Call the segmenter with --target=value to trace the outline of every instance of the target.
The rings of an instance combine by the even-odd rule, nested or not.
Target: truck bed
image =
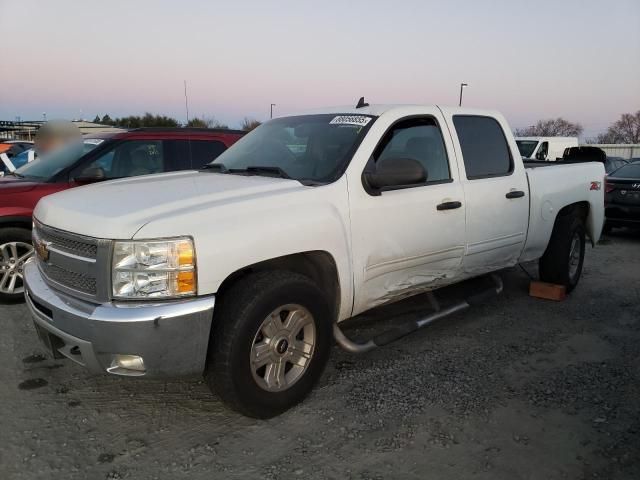
[[[562,206],[575,203],[577,199],[584,199],[584,203],[588,205],[589,212],[585,226],[588,236],[594,244],[600,238],[604,217],[604,210],[596,207],[604,204],[604,183],[605,171],[602,163],[593,161],[579,162],[574,161],[544,162],[540,161],[530,165],[525,164],[530,193],[530,208],[529,229],[525,248],[521,257],[521,261],[526,261],[538,258],[543,254],[551,234],[556,216]],[[546,167],[554,164],[554,169],[536,167]]]

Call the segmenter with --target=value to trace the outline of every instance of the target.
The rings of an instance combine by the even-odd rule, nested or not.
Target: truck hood
[[[180,215],[181,213],[250,200],[259,202],[264,198],[281,193],[308,188],[296,181],[278,178],[225,174],[210,172],[185,171],[158,175],[144,176],[101,183],[68,190],[46,197],[38,203],[34,215],[41,223],[63,230],[97,238],[124,239],[132,238],[144,225],[156,219]]]
[[[0,195],[7,194],[21,193],[30,191],[37,187],[40,184],[38,182],[34,182],[12,176],[5,176],[0,178]]]

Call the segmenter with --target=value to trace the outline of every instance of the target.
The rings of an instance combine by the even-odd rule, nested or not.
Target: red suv
[[[44,196],[77,186],[105,180],[181,170],[199,169],[214,159],[239,139],[246,132],[218,129],[161,128],[143,128],[120,133],[104,138],[85,139],[83,147],[76,145],[39,158],[19,168],[12,174],[0,178],[0,302],[18,301],[22,299],[24,290],[22,275],[22,266],[32,253],[31,238],[32,214],[36,204]]]

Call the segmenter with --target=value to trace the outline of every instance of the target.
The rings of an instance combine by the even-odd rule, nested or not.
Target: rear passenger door
[[[454,129],[453,136],[461,169],[462,181],[466,203],[466,250],[463,262],[463,269],[466,275],[475,275],[495,270],[516,264],[524,245],[527,233],[529,212],[528,184],[524,167],[522,162],[516,162],[514,152],[518,151],[513,139],[505,134],[508,128],[505,120],[498,116],[459,114],[455,113],[449,116]],[[511,138],[512,146],[507,138]]]
[[[185,170],[192,169],[197,170],[216,159],[227,148],[224,143],[218,140],[204,140],[200,139],[196,140],[185,139],[183,140],[171,140],[172,160],[173,170]]]

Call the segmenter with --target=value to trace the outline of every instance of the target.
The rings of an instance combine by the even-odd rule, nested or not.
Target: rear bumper
[[[640,205],[636,206],[632,205],[624,205],[613,203],[606,203],[605,208],[606,224],[612,226],[640,226]]]
[[[24,272],[26,303],[34,321],[39,337],[52,354],[57,358],[66,357],[94,372],[133,376],[182,376],[200,374],[204,371],[209,340],[215,297],[211,296],[192,299],[159,303],[109,303],[97,305],[68,296],[51,288],[43,279],[35,262],[31,261],[26,264]],[[116,355],[135,355],[143,358],[144,370],[130,370],[121,368],[115,363]]]

